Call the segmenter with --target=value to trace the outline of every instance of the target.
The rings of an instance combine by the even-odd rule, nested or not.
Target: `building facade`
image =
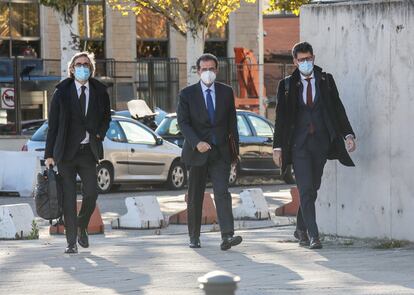
[[[77,22],[79,27],[80,49],[94,52],[97,59],[97,76],[108,85],[114,110],[125,108],[128,99],[141,98],[148,100],[150,106],[160,106],[168,111],[175,111],[176,95],[180,89],[186,85],[186,38],[177,31],[161,16],[148,11],[137,16],[133,14],[124,17],[119,11],[112,9],[104,0],[86,0],[77,7]],[[12,126],[19,122],[47,117],[47,105],[56,84],[60,79],[60,36],[58,19],[53,9],[39,4],[37,0],[0,0],[0,87],[8,105],[0,104],[0,133],[20,133],[21,126]],[[258,3],[252,4],[242,2],[240,9],[231,14],[227,25],[217,29],[212,22],[206,36],[205,51],[216,54],[221,60],[222,78],[230,78],[229,65],[234,57],[234,47],[245,47],[258,54],[258,40],[259,16]],[[2,125],[10,125],[11,128],[2,129]]]

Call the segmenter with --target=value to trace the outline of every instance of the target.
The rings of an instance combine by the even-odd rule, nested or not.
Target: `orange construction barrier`
[[[292,201],[276,209],[275,214],[277,216],[296,216],[298,210],[300,205],[300,201],[299,192],[297,188],[298,187],[292,187],[290,191]]]
[[[210,193],[205,193],[204,196],[202,212],[202,224],[213,224],[217,223],[217,215],[214,201],[213,200]],[[169,222],[171,224],[187,224],[187,209],[186,209],[171,216],[170,215]],[[186,193],[185,198],[186,203],[188,203],[188,193],[187,195]]]
[[[104,226],[103,222],[98,205],[96,205],[95,209],[91,217],[88,227],[88,234],[103,234],[104,232]],[[54,225],[51,225],[49,229],[49,233],[52,234],[64,234],[64,225],[62,224],[58,224]],[[77,201],[77,211],[78,213],[81,207],[82,201]]]
[[[259,66],[256,58],[253,52],[245,48],[236,47],[234,48],[235,56],[235,61],[237,69],[237,77],[239,84],[239,88],[240,92],[238,98],[237,96],[235,100],[236,108],[246,109],[259,113]],[[266,89],[267,88],[263,87],[263,96],[266,97]]]

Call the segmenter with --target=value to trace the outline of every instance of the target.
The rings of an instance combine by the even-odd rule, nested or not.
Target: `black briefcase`
[[[36,210],[38,216],[51,222],[53,219],[57,219],[61,218],[62,214],[62,206],[63,192],[60,175],[51,168],[47,168],[43,173],[38,173],[37,178],[37,183],[34,196],[35,200]]]

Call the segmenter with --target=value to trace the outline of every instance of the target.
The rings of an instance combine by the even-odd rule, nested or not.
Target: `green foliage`
[[[26,238],[30,240],[39,239],[39,229],[37,224],[34,219],[32,222],[32,230],[28,237]]]
[[[388,241],[382,242],[374,246],[374,249],[389,249],[400,248],[404,247],[408,245],[408,243],[407,241],[395,240],[390,240]]]
[[[220,27],[226,24],[228,21],[229,14],[239,8],[242,1],[249,3],[255,3],[257,0],[108,0],[111,7],[120,11],[125,15],[129,13],[133,13],[137,14],[141,13],[143,9],[148,9],[153,12],[163,15],[175,29],[185,35],[189,31],[195,34],[200,30],[208,27],[209,24],[213,19],[216,26]]]
[[[270,7],[269,8],[266,12],[278,11],[291,12],[295,14],[295,15],[299,15],[300,11],[300,7],[305,4],[309,4],[312,0],[270,0],[269,3]]]
[[[83,2],[83,0],[42,0],[38,1],[43,5],[52,8],[64,17],[66,23],[72,23],[73,18],[72,18],[74,10],[79,3]]]

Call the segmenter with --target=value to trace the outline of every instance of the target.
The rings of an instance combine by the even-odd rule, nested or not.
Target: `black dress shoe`
[[[67,254],[74,254],[78,253],[78,249],[75,243],[75,245],[70,245],[68,244],[66,248],[64,253]]]
[[[242,241],[242,237],[240,236],[235,236],[231,237],[223,237],[222,242],[220,246],[221,250],[225,251],[226,250],[230,249],[232,246],[236,246],[240,244]]]
[[[308,232],[297,229],[294,233],[294,237],[299,240],[299,245],[302,246],[309,246],[310,244],[309,238],[307,233]]]
[[[89,243],[88,234],[86,228],[78,228],[78,242],[80,246],[84,248],[88,248],[89,247]]]
[[[310,240],[310,244],[309,249],[322,249],[322,244],[319,239],[320,238],[311,238]]]
[[[189,247],[192,248],[201,248],[201,246],[200,239],[198,238],[190,238],[190,240]]]

